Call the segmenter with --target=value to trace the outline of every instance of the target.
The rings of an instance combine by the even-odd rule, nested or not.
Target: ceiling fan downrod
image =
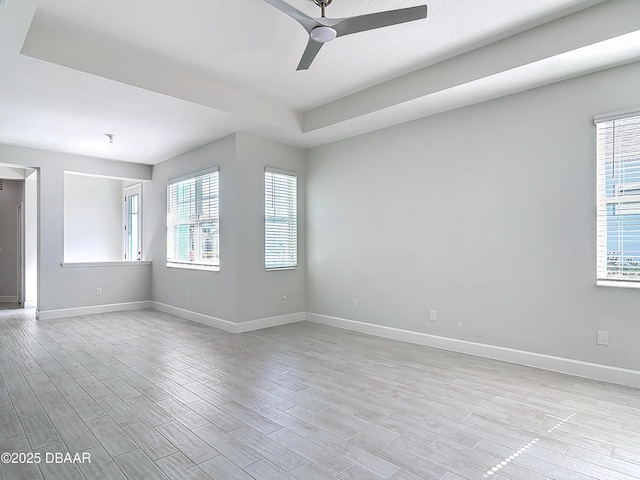
[[[315,4],[319,6],[321,9],[321,18],[326,18],[325,15],[325,8],[329,5],[331,4],[332,0],[313,0]]]

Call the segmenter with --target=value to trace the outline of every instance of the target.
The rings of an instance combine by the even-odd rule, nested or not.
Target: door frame
[[[25,253],[26,249],[25,234],[25,225],[24,202],[20,202],[17,206],[17,302],[23,309],[25,306],[25,272],[26,264]]]

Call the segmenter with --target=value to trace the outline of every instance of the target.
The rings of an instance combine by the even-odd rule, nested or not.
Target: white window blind
[[[293,268],[297,267],[297,177],[295,173],[281,171],[267,168],[265,172],[265,266],[266,270]]]
[[[173,180],[167,186],[167,266],[196,266],[208,268],[216,271],[219,267],[219,171],[215,170],[197,174],[191,177]]]
[[[640,112],[628,115],[596,118],[597,138],[597,280],[629,282],[640,282]]]

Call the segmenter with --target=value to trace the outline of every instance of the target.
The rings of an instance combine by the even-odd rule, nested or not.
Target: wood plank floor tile
[[[173,421],[156,427],[156,429],[192,461],[197,464],[199,464],[214,457],[220,455],[217,451],[207,443],[177,421]]]
[[[25,377],[30,386],[34,393],[38,394],[42,394],[52,392],[57,392],[56,386],[46,374],[43,373],[41,374]]]
[[[124,380],[120,378],[117,377],[108,379],[102,381],[102,384],[108,388],[121,399],[124,400],[135,397],[141,395],[141,392],[140,392]]]
[[[114,458],[115,462],[125,475],[129,479],[160,480],[167,480],[168,478],[157,465],[153,462],[140,450],[134,450],[134,451],[126,453]]]
[[[23,416],[44,411],[34,393],[30,390],[23,390],[21,391],[14,392],[9,395],[14,406],[18,416]],[[2,395],[0,395],[0,408],[2,401]]]
[[[175,420],[173,416],[159,406],[147,397],[143,395],[127,399],[124,401],[129,406],[151,425],[155,426]]]
[[[39,465],[43,477],[48,480],[84,480],[84,478],[79,467],[79,463],[61,462],[55,460],[55,456],[53,460],[47,461],[47,454],[67,453],[67,447],[61,443],[48,446],[40,450],[42,460]]]
[[[211,477],[205,473],[202,469],[197,466],[183,454],[179,452],[174,454],[164,457],[156,461],[156,463],[164,473],[166,475],[172,480],[211,480]]]
[[[30,386],[25,377],[20,371],[15,373],[6,373],[2,374],[4,386],[9,393],[18,391],[23,390],[30,390]]]
[[[241,468],[247,467],[263,458],[250,448],[227,433],[224,436],[216,438],[206,437],[208,438],[200,437],[202,438],[217,451],[235,464]],[[199,429],[195,429],[194,433],[198,434]]]
[[[357,446],[349,442],[340,439],[326,432],[321,431],[309,437],[309,440],[344,458],[349,461],[381,478],[386,479],[390,477],[399,471],[400,467]]]
[[[90,456],[91,461],[81,463],[78,465],[87,480],[91,479],[112,480],[126,480],[125,476],[115,463],[109,454],[101,447],[96,447],[86,451]]]
[[[70,453],[74,454],[101,445],[77,414],[72,414],[63,417],[59,417],[51,420],[63,441],[68,448]]]
[[[159,432],[145,421],[141,419],[136,419],[120,424],[120,426],[142,451],[152,459],[156,460],[165,456],[178,452],[178,449],[166,438]]]
[[[276,423],[269,420],[255,411],[235,402],[231,402],[229,403],[218,406],[219,409],[241,421],[247,425],[251,425],[252,428],[266,435],[275,431],[282,427]]]
[[[83,392],[72,396],[66,397],[68,403],[84,422],[106,415],[105,411],[87,394]]]
[[[254,480],[261,477],[252,477],[243,470],[223,456],[221,455],[201,463],[200,467],[208,476],[214,480]]]
[[[86,425],[93,434],[98,440],[100,444],[112,457],[137,449],[138,447],[116,423],[109,416],[102,416],[86,422]]]
[[[51,381],[61,393],[65,396],[77,395],[77,394],[85,392],[84,391],[81,386],[68,374],[63,375],[54,377],[51,377]]]
[[[277,442],[264,435],[256,430],[246,427],[230,432],[233,437],[276,465],[287,471],[293,470],[307,462],[304,458]]]
[[[43,477],[39,467],[36,463],[10,463],[0,462],[0,478],[10,480],[41,480]],[[15,442],[2,445],[0,448],[1,452],[14,453],[29,453],[33,451],[26,440],[22,440]]]
[[[2,451],[90,451],[92,464],[54,466],[0,464],[0,479],[43,478],[101,478],[119,480],[180,478],[237,480],[295,478],[299,480],[481,480],[629,480],[640,478],[640,390],[401,342],[304,322],[235,335],[152,310],[117,312],[37,322],[31,310],[0,309],[0,446]]]
[[[334,475],[338,474],[352,465],[352,463],[337,455],[329,450],[294,433],[283,428],[269,435],[269,437],[294,452],[328,472]]]
[[[19,418],[30,445],[35,449],[58,443],[61,439],[50,418],[46,413],[41,412]]]
[[[95,399],[102,409],[114,419],[118,423],[123,423],[138,418],[140,416],[121,399],[114,394]]]
[[[245,471],[250,474],[254,478],[258,478],[262,480],[295,480],[295,477],[294,477],[277,466],[267,460],[263,459],[245,468]]]
[[[25,439],[25,434],[18,417],[15,411],[11,410],[0,411],[0,445],[8,443],[13,443],[23,439]]]
[[[299,480],[334,480],[336,477],[328,473],[315,465],[311,463],[305,463],[305,464],[291,471],[290,474],[294,477]]]
[[[208,424],[208,420],[193,410],[187,405],[174,398],[170,398],[155,403],[161,408],[189,429],[193,429]]]
[[[48,416],[53,419],[74,413],[72,408],[60,393],[56,390],[55,392],[50,392],[38,395],[37,397]]]
[[[355,465],[340,473],[337,477],[341,480],[381,480],[381,477],[376,475],[371,472],[356,465]]]

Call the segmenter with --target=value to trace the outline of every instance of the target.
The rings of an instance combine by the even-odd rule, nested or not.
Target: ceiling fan
[[[427,6],[423,5],[346,18],[330,19],[325,17],[325,9],[333,0],[313,0],[321,9],[321,18],[315,19],[298,10],[282,0],[263,0],[267,3],[280,10],[301,24],[310,37],[297,70],[307,70],[324,44],[338,37],[360,32],[423,19],[427,17]]]

